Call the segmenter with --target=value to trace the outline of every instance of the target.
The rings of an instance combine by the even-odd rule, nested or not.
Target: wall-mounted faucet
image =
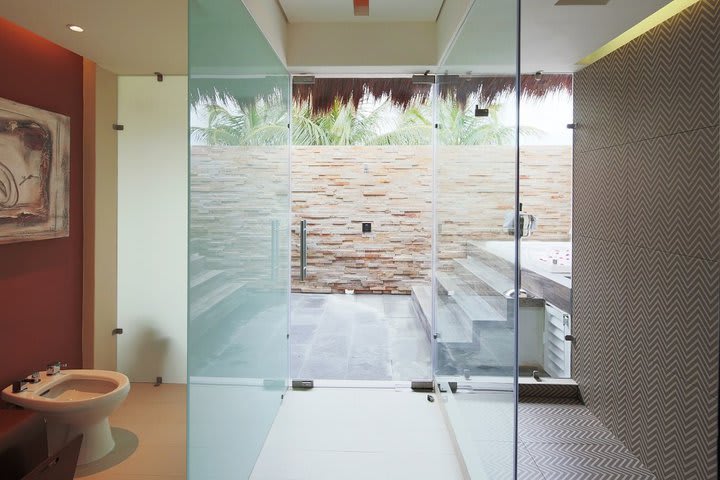
[[[520,212],[519,210],[520,237],[522,238],[529,237],[537,228],[537,220],[535,216],[531,214],[522,211],[522,202],[519,205]],[[515,211],[510,211],[505,214],[503,225],[503,230],[509,235],[515,235]]]

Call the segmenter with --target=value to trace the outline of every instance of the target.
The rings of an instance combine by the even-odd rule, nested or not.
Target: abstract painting
[[[69,236],[70,117],[0,98],[0,244],[65,237]]]

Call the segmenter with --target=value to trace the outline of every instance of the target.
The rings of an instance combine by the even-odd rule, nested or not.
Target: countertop
[[[571,312],[571,292],[572,288],[571,271],[571,242],[550,242],[529,240],[523,239],[520,246],[520,261],[522,281],[522,286],[532,295],[543,299],[566,312]],[[474,246],[502,260],[511,266],[515,263],[514,241],[499,241],[479,241],[473,242]],[[560,265],[551,265],[548,260],[558,255],[569,260],[560,263]]]

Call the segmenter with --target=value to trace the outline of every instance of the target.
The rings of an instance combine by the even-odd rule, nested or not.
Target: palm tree
[[[294,102],[292,112],[292,141],[294,145],[430,145],[432,136],[432,108],[428,102],[417,99],[402,111],[392,104],[388,98],[374,99],[360,102],[361,107],[356,109],[352,102],[343,103],[337,98],[328,112],[323,113],[313,112],[309,101]],[[195,139],[210,145],[281,145],[287,143],[287,110],[282,97],[279,93],[268,98],[260,99],[250,105],[232,105],[213,103],[204,105],[208,127],[192,127],[192,134]],[[501,104],[496,103],[489,106],[489,116],[477,118],[474,114],[474,107],[478,99],[471,96],[464,106],[453,99],[442,99],[438,101],[438,122],[440,126],[440,143],[444,145],[500,145],[511,144],[515,135],[515,128],[502,123],[500,116]],[[537,136],[543,133],[538,129],[520,126],[520,134],[526,136]]]
[[[209,145],[281,145],[287,143],[287,112],[280,95],[276,95],[263,99],[259,99],[251,104],[240,105],[236,103],[232,104],[209,103],[203,105],[207,119],[207,127],[191,127],[191,134],[194,139]]]
[[[330,137],[323,125],[319,124],[317,116],[313,113],[309,102],[294,103],[292,110],[292,139],[293,145],[326,145],[330,143]]]
[[[351,103],[342,103],[339,99],[335,99],[332,107],[327,113],[314,115],[318,126],[327,132],[327,145],[360,145],[365,144],[367,139],[373,135],[378,123],[381,118],[382,106],[372,110],[367,113],[362,113],[355,109]]]
[[[395,118],[394,123],[388,131],[376,134],[365,143],[369,145],[430,145],[432,141],[432,110],[430,106],[427,102],[417,100],[413,102]]]
[[[496,103],[486,106],[490,114],[486,117],[475,117],[475,106],[479,103],[477,96],[471,96],[463,107],[457,101],[447,100],[439,101],[438,112],[440,131],[440,144],[445,145],[507,145],[512,144],[515,138],[515,127],[503,123],[500,117],[500,112],[503,104]],[[537,128],[525,126],[520,126],[520,135],[525,136],[540,136],[543,132]]]

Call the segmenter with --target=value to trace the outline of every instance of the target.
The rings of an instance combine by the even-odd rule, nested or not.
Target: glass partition
[[[190,194],[189,217],[188,412],[188,477],[192,480],[248,478],[278,410],[287,385],[289,286],[289,75],[241,2],[232,0],[194,0],[189,3]]]
[[[572,74],[543,74],[533,77],[534,94],[532,98],[522,98],[520,106],[521,149],[520,154],[520,200],[523,212],[532,217],[533,223],[527,237],[521,238],[519,262],[522,289],[531,297],[542,298],[545,305],[522,308],[519,335],[519,368],[520,382],[535,382],[534,377],[545,383],[552,378],[570,378],[572,343],[564,339],[572,333],[572,294],[572,129],[567,127],[573,120]]]
[[[518,155],[517,120],[517,4],[506,0],[478,0],[472,8],[437,78],[435,182],[435,233],[433,293],[435,317],[435,372],[437,381],[445,391],[442,396],[446,412],[470,476],[474,479],[514,479],[516,451],[516,387],[517,383],[516,338],[517,311],[514,293],[517,281],[516,252],[517,159]]]

